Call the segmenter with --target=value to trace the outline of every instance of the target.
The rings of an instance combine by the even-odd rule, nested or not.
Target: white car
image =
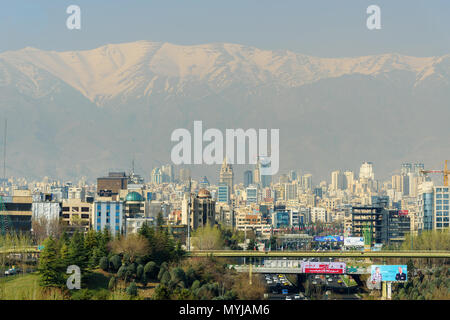
[[[285,300],[292,300],[292,297],[288,296],[286,296]]]
[[[9,269],[4,272],[5,275],[12,275],[16,274],[17,270],[12,268]]]

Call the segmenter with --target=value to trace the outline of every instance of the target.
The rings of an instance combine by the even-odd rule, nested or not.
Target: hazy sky
[[[170,42],[178,44],[197,44],[215,42],[228,42],[250,45],[265,49],[287,49],[306,54],[331,57],[364,55],[393,52],[416,56],[442,55],[450,53],[450,0],[370,0],[313,0],[305,1],[271,0],[195,0],[173,1],[129,0],[125,1],[111,0],[15,0],[0,2],[0,51],[15,50],[28,46],[56,50],[74,50],[94,48],[107,43],[116,43],[143,40]],[[381,7],[382,30],[369,31],[366,27],[366,8],[373,3]],[[81,6],[81,30],[68,30],[65,23],[68,16],[65,9],[72,4]]]

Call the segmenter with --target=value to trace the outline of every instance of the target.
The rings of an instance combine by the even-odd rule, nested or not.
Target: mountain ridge
[[[434,57],[412,57],[394,53],[350,58],[321,58],[295,53],[288,50],[282,51],[262,50],[254,47],[227,43],[218,43],[189,46],[177,45],[165,42],[138,41],[120,44],[109,44],[91,50],[73,51],[47,51],[28,47],[20,50],[1,53],[0,58],[26,74],[25,64],[29,64],[29,69],[44,70],[78,90],[91,101],[99,105],[107,105],[109,100],[122,96],[126,97],[130,95],[149,96],[156,90],[162,90],[172,94],[183,92],[186,82],[205,82],[212,91],[219,92],[235,83],[242,84],[249,87],[272,86],[279,89],[298,87],[324,79],[341,77],[345,75],[360,74],[375,76],[396,70],[414,73],[416,77],[415,86],[429,77],[436,74],[435,68],[446,60],[450,61],[450,55]],[[35,70],[30,70],[28,75],[32,79]]]
[[[142,174],[148,177],[153,167],[170,161],[171,133],[178,128],[192,129],[193,122],[201,119],[205,128],[273,128],[280,129],[280,170],[301,169],[314,175],[315,182],[328,177],[330,172],[337,169],[352,169],[356,172],[363,161],[374,161],[376,177],[385,177],[397,170],[402,162],[424,162],[427,168],[438,168],[450,152],[450,142],[447,122],[450,117],[450,55],[435,57],[411,57],[394,53],[352,58],[320,58],[300,54],[287,50],[263,50],[250,46],[219,43],[190,46],[182,46],[160,42],[139,41],[105,46],[90,50],[57,52],[28,48],[0,53],[0,109],[8,121],[8,149],[7,172],[20,176],[73,178],[82,176],[93,177],[104,175],[107,171],[128,168],[134,158]],[[217,177],[219,166],[193,166],[192,171],[199,176]],[[250,166],[234,166],[238,182],[243,170]]]

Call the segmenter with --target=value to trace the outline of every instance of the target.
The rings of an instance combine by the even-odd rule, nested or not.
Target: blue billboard
[[[383,281],[407,281],[407,265],[371,265],[371,279],[372,283],[375,283]]]
[[[315,241],[322,242],[340,242],[344,241],[344,237],[342,236],[333,236],[330,235],[326,236],[316,236],[312,239]]]

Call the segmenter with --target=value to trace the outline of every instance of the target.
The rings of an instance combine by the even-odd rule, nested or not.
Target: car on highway
[[[17,273],[18,269],[12,268],[9,269],[4,272],[5,275],[15,275]]]
[[[285,300],[292,300],[292,297],[290,296],[286,296]]]

